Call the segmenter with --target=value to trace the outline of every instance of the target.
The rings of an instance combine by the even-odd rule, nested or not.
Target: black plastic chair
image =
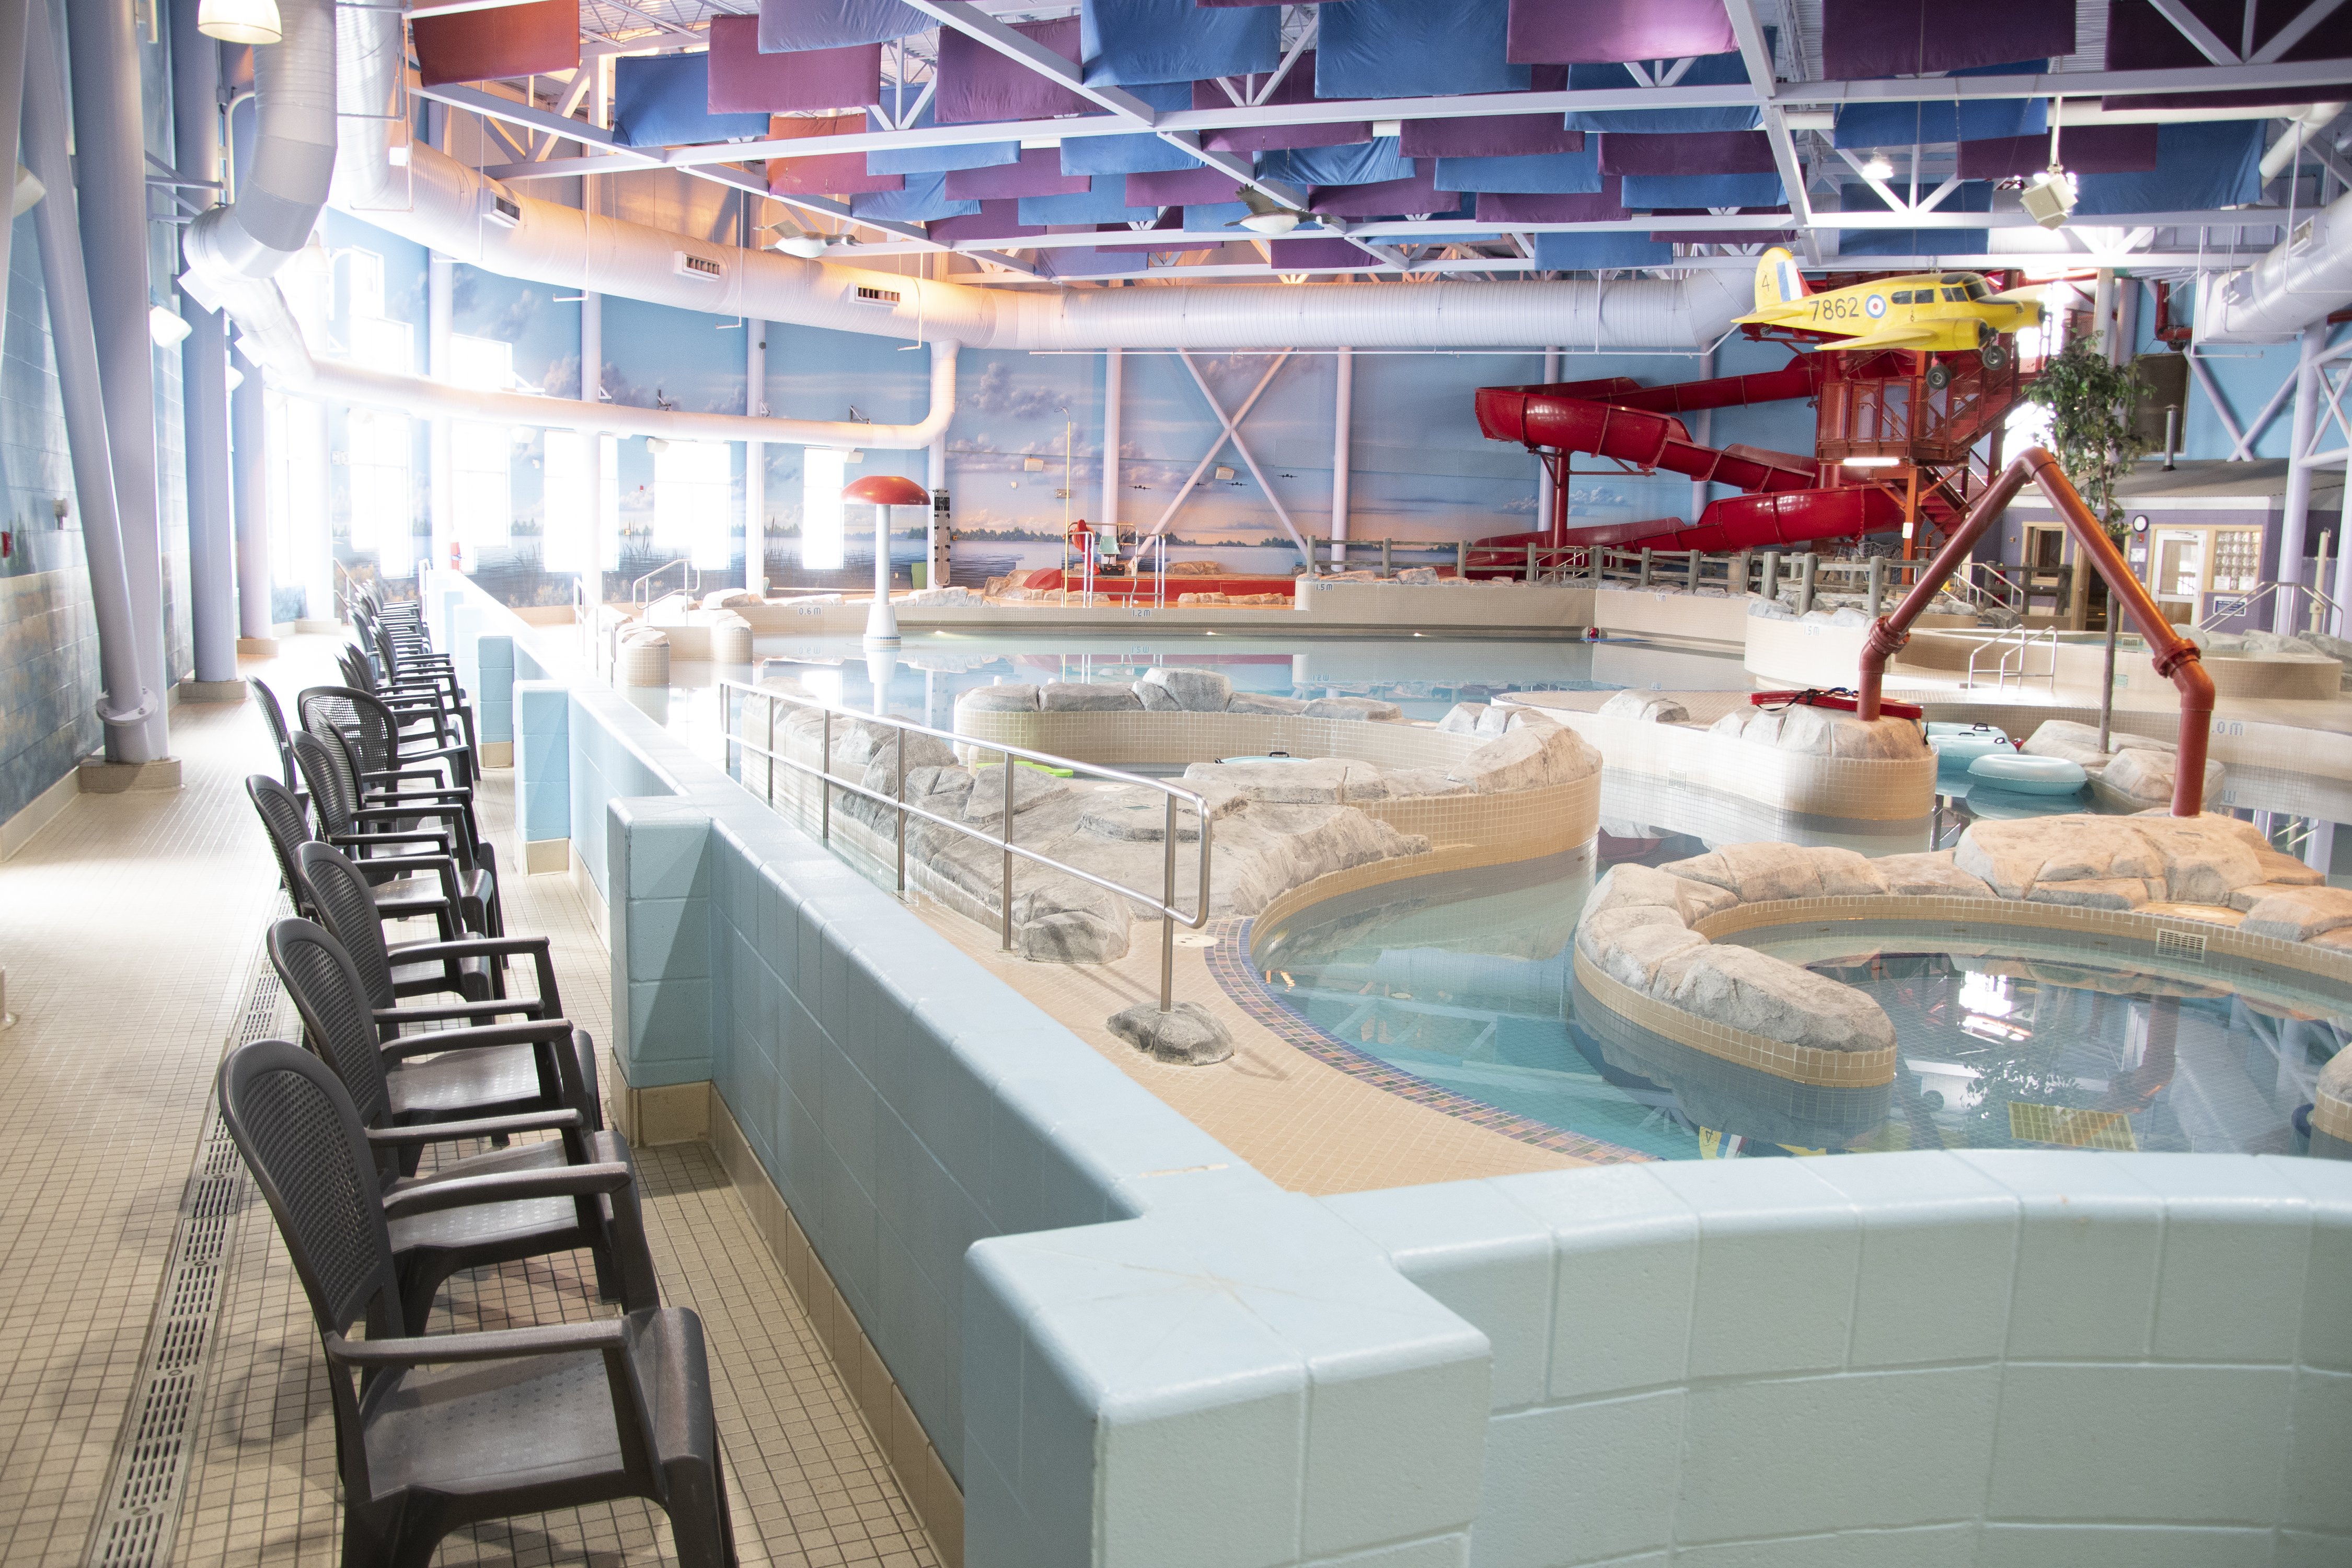
[[[302,727],[317,734],[327,724],[347,739],[371,775],[381,774],[386,783],[432,778],[445,788],[467,788],[476,782],[473,754],[439,708],[422,703],[404,710],[367,690],[347,687],[313,687],[299,693],[297,705]]]
[[[548,938],[510,936],[392,943],[386,936],[383,912],[359,868],[333,847],[312,841],[298,847],[295,862],[310,897],[310,917],[325,927],[353,960],[380,1022],[488,1020],[505,1016],[541,1018],[563,1016]],[[534,964],[535,994],[522,998],[505,995],[503,960],[528,956]],[[460,1004],[403,1007],[399,998],[455,994],[464,999]],[[396,1020],[384,1016],[397,1009]]]
[[[340,847],[363,852],[373,839],[415,840],[425,833],[423,824],[436,823],[440,850],[457,859],[464,924],[488,937],[504,934],[492,847],[472,840],[469,816],[462,805],[410,800],[397,805],[364,805],[352,798],[349,758],[330,749],[341,744],[301,731],[291,738],[298,766],[310,790],[320,838]],[[353,856],[372,882],[381,879],[381,872],[364,853]]]
[[[626,1168],[602,1163],[414,1185],[386,1198],[377,1180],[365,1131],[348,1093],[322,1063],[285,1042],[263,1041],[232,1053],[218,1076],[222,1118],[268,1204],[310,1302],[328,1362],[344,1506],[341,1561],[346,1568],[425,1568],[443,1537],[471,1523],[628,1497],[647,1498],[668,1513],[677,1558],[690,1568],[730,1568],[736,1560],[699,1319],[685,1309],[647,1309],[597,1321],[425,1336],[403,1304],[390,1224],[514,1194],[611,1194],[627,1189]]]
[[[307,808],[308,804],[299,774],[291,745],[289,731],[281,706],[271,689],[260,679],[248,678],[247,683],[258,699],[259,707],[270,730],[278,756],[284,786]]]
[[[464,901],[458,862],[446,852],[446,836],[438,833],[369,835],[354,851],[423,846],[427,852],[400,855],[371,854],[363,875],[398,879],[370,884],[378,910],[388,919],[435,917],[442,940],[455,940],[464,929]],[[248,775],[245,784],[278,864],[283,886],[299,913],[311,913],[310,891],[299,868],[299,849],[313,840],[309,816],[301,798],[265,774]]]
[[[336,798],[371,808],[394,808],[410,805],[448,808],[448,814],[435,818],[453,837],[456,853],[469,865],[483,858],[483,845],[473,806],[474,795],[470,787],[445,788],[439,773],[366,772],[352,740],[323,711],[313,710],[300,735],[320,742],[337,780]],[[404,831],[416,828],[417,821],[404,818],[399,825]],[[396,780],[408,779],[425,787],[400,788]]]
[[[323,927],[308,920],[288,919],[274,923],[266,941],[273,965],[304,1024],[306,1042],[328,1059],[348,1063],[369,1052],[380,1058],[386,1087],[385,1120],[388,1125],[410,1126],[564,1109],[577,1110],[590,1130],[603,1130],[593,1041],[564,1018],[541,1018],[401,1034],[402,1018],[379,1019],[358,968],[348,952]]]

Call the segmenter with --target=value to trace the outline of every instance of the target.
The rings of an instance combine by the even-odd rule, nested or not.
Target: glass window
[[[370,317],[353,319],[349,324],[349,339],[352,362],[370,369],[394,374],[413,374],[413,330],[407,322]]]
[[[509,426],[460,422],[451,426],[453,527],[457,542],[470,548],[509,543],[512,520],[512,437]]]
[[[1891,297],[1891,302],[1899,305],[1906,305],[1912,303],[1914,294],[1909,290],[1899,290],[1893,293]]]
[[[1945,288],[1942,292],[1945,301],[1962,302],[1967,299],[1966,289],[1959,288]]]
[[[805,570],[839,570],[845,564],[845,509],[841,493],[845,484],[846,452],[836,448],[811,447],[804,451],[803,513],[801,533],[801,566]]]
[[[541,567],[547,571],[582,574],[619,565],[619,498],[617,438],[609,435],[591,437],[576,432],[550,430],[545,433]]]
[[[729,443],[669,441],[655,453],[654,538],[664,551],[685,550],[696,570],[724,570],[731,565],[731,450]]]
[[[379,571],[385,576],[405,576],[414,570],[415,496],[411,480],[412,427],[408,416],[354,408],[348,424],[351,545],[355,552],[374,551],[379,556]]]

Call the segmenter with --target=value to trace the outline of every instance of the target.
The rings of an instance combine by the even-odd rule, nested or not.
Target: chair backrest
[[[316,687],[303,689],[297,700],[303,729],[322,738],[331,733],[341,736],[352,752],[355,764],[365,772],[390,772],[397,766],[397,726],[388,709],[367,692],[346,687]]]
[[[373,694],[379,690],[373,668],[364,652],[357,644],[346,644],[338,651],[337,659],[347,687]]]
[[[289,731],[281,706],[269,687],[258,679],[249,679],[247,682],[259,698],[259,706],[270,729],[279,757],[282,776],[287,789],[299,794],[299,790]]]
[[[312,915],[343,948],[360,976],[372,1006],[384,1009],[396,1005],[392,960],[383,930],[381,914],[367,881],[358,868],[334,847],[314,841],[299,847],[297,866],[309,892]]]
[[[282,883],[298,911],[310,908],[307,884],[302,878],[297,856],[300,847],[310,839],[307,816],[297,795],[268,775],[252,774],[246,781],[247,791],[261,820],[280,868]]]
[[[329,837],[351,832],[359,804],[356,781],[352,775],[348,755],[341,748],[339,737],[323,738],[305,731],[292,734],[291,745],[320,828],[320,837]]]
[[[364,1313],[372,1337],[404,1335],[394,1265],[376,1173],[356,1110],[339,1081],[317,1058],[284,1041],[268,1040],[239,1047],[223,1063],[216,1081],[224,1122],[265,1195],[322,1332],[345,1333]]]
[[[383,1125],[391,1112],[390,1096],[367,988],[348,952],[323,928],[309,920],[289,919],[273,924],[266,941],[270,960],[304,1024],[305,1045],[329,1065],[344,1088],[364,1126]]]

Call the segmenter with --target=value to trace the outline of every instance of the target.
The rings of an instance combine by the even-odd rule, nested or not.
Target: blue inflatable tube
[[[2087,783],[2087,774],[2080,765],[2063,759],[2020,754],[1989,752],[1978,757],[1968,765],[1970,777],[2014,793],[2052,795],[2077,793]]]

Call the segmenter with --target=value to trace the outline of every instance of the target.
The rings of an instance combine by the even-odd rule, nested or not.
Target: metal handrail
[[[2195,624],[2200,631],[2210,631],[2219,621],[2236,616],[2251,616],[2258,606],[2284,591],[2287,594],[2302,593],[2309,602],[2305,619],[2313,623],[2307,629],[2318,630],[2319,611],[2332,616],[2339,613],[2340,607],[2331,597],[2313,585],[2292,582],[2275,581],[2263,584],[2246,595],[2230,595],[2236,607],[2225,610],[2210,607],[2224,595],[2209,590],[2204,595],[2209,606],[2204,616]]]
[[[829,842],[833,788],[840,788],[894,809],[897,889],[907,890],[907,821],[911,816],[997,847],[1002,855],[1000,940],[1003,951],[1013,949],[1013,868],[1015,858],[1074,878],[1155,910],[1161,921],[1160,1010],[1166,1013],[1172,1005],[1172,958],[1175,924],[1197,931],[1206,923],[1210,904],[1212,825],[1203,796],[1160,780],[1003,743],[983,741],[886,715],[864,713],[774,689],[722,680],[719,684],[722,733],[728,743],[767,762],[763,800],[773,808],[776,763],[821,780],[820,837]],[[1013,843],[1015,759],[1159,791],[1165,798],[1163,888],[1156,903],[1149,895]],[[904,799],[907,770],[905,735],[922,735],[1004,757],[1003,832],[997,836],[909,804]],[[897,731],[895,793],[887,795],[830,772],[835,717]],[[779,703],[824,714],[819,762],[814,765],[776,750],[776,717]],[[1178,803],[1190,804],[1199,825],[1195,910],[1189,917],[1176,907]],[[765,703],[764,746],[737,732],[738,706],[730,694],[760,699]]]
[[[691,566],[689,558],[678,558],[652,570],[632,583],[630,599],[632,605],[648,603],[650,599],[650,585],[655,579],[674,567],[682,568],[680,587],[677,592],[691,594],[698,590],[698,571]]]
[[[1993,672],[1995,691],[2005,690],[2010,679],[2014,676],[2021,689],[2032,677],[2025,668],[2027,654],[2032,645],[2046,639],[2051,648],[2050,670],[2046,673],[2054,697],[2056,681],[2058,644],[2055,626],[2030,630],[2021,621],[2012,645],[2007,631],[1972,646],[1963,686],[1973,689],[1978,684],[1977,658],[1988,648],[2000,647],[2004,649]]]

